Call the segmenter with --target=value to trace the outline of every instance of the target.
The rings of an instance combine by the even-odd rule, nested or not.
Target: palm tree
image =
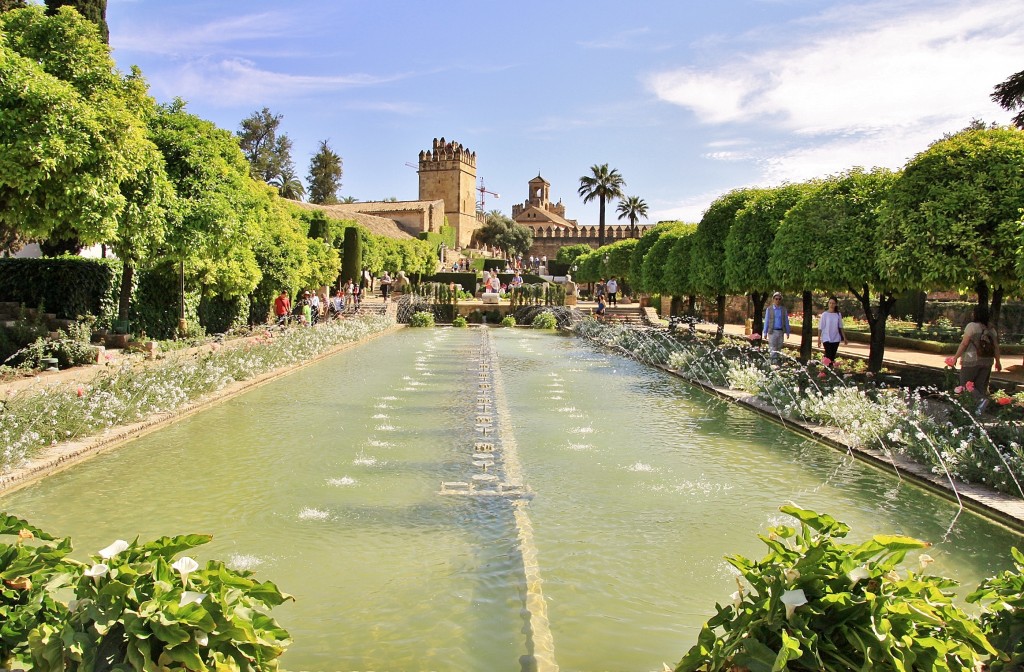
[[[633,196],[623,198],[618,205],[617,210],[619,220],[626,218],[630,223],[631,228],[630,233],[631,237],[636,237],[637,229],[637,222],[640,218],[647,219],[648,215],[648,204],[641,198]]]
[[[270,180],[269,184],[277,188],[280,196],[287,199],[301,201],[305,194],[305,189],[300,179],[295,173],[293,168],[285,167],[278,176]]]
[[[357,203],[359,199],[352,196],[347,196],[340,199],[339,203],[346,204],[352,204]]]
[[[625,185],[624,180],[617,170],[609,168],[608,164],[591,166],[591,175],[586,175],[580,178],[580,186],[577,193],[583,198],[583,202],[587,203],[597,198],[599,202],[599,246],[604,246],[605,230],[605,211],[606,201],[623,197],[622,189]]]
[[[1024,70],[1012,75],[1006,80],[996,86],[990,97],[1008,112],[1019,107],[1021,111],[1012,119],[1013,124],[1020,128],[1024,129]]]

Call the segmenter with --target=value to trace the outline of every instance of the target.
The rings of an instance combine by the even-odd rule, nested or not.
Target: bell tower
[[[447,141],[443,138],[434,138],[432,149],[419,152],[419,200],[443,200],[448,224],[455,228],[457,245],[468,246],[474,232],[481,224],[476,215],[476,154],[454,141]]]

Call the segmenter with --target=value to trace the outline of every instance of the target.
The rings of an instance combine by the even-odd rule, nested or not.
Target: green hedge
[[[471,272],[443,272],[430,275],[414,276],[413,281],[419,283],[428,282],[449,283],[454,282],[462,287],[466,292],[475,293],[477,284],[477,277],[475,273]]]
[[[137,335],[143,333],[152,338],[159,339],[170,339],[176,335],[178,325],[180,282],[177,267],[173,264],[166,264],[137,274],[138,283],[132,307],[130,331]],[[186,288],[185,307],[185,316],[188,323],[194,325],[199,322],[198,309],[200,302],[200,291]]]
[[[223,333],[235,328],[247,325],[250,313],[250,298],[245,296],[226,298],[220,296],[202,297],[198,307],[198,320],[208,334]]]
[[[509,261],[502,259],[483,259],[483,270],[491,271],[496,270],[502,270],[509,265]]]
[[[449,225],[443,225],[440,229],[440,233],[428,232],[422,232],[418,234],[419,238],[428,242],[436,249],[440,248],[441,243],[444,243],[448,249],[454,249],[456,245],[455,228]]]
[[[74,319],[79,316],[94,315],[101,326],[110,325],[116,317],[118,296],[122,274],[122,262],[116,259],[97,259],[67,256],[55,258],[0,258],[0,300],[17,302],[32,308],[42,305],[46,312],[56,313],[59,318]]]

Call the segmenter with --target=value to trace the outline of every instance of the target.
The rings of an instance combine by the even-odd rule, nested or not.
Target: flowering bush
[[[729,362],[726,377],[730,388],[744,391],[753,394],[757,394],[764,388],[767,378],[767,373],[753,363],[733,362]]]
[[[995,598],[995,609],[979,621],[952,602],[957,582],[925,573],[931,558],[924,554],[918,556],[919,572],[901,567],[907,553],[924,549],[930,544],[909,537],[879,534],[860,544],[842,543],[850,528],[832,517],[787,505],[780,510],[800,521],[798,529],[781,524],[759,538],[768,546],[768,554],[758,562],[736,554],[726,558],[744,580],[728,605],[715,604],[716,614],[703,626],[696,643],[678,663],[677,672],[722,672],[738,670],[963,670],[980,669],[989,660],[1010,660],[1005,648],[998,651],[993,642],[1002,643],[1016,634],[1016,641],[1009,642],[1020,652],[1019,617],[1010,605],[1019,603],[1023,594],[1018,575],[1001,583],[986,582],[976,595],[978,600]],[[1008,627],[997,619],[1013,620]]]
[[[532,323],[533,328],[542,329],[555,329],[557,326],[557,319],[554,314],[548,311],[544,311],[536,315],[533,320]]]
[[[237,572],[214,560],[202,565],[187,555],[172,563],[174,557],[212,540],[207,534],[164,537],[148,543],[117,541],[92,555],[89,564],[70,559],[71,540],[56,538],[18,518],[0,513],[0,536],[15,536],[14,544],[0,543],[0,575],[4,580],[0,592],[0,665],[47,672],[70,670],[229,670],[250,671],[277,670],[277,661],[291,641],[287,632],[270,616],[270,609],[291,598],[272,583],[256,581],[250,572]]]

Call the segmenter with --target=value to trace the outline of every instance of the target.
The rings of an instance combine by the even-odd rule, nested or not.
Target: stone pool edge
[[[850,455],[861,461],[910,481],[954,503],[958,503],[957,492],[964,508],[982,515],[1019,533],[1024,535],[1024,501],[982,486],[955,481],[955,493],[946,476],[932,473],[929,468],[902,456],[887,456],[883,451],[850,445],[843,440],[840,430],[779,416],[774,410],[753,395],[715,386],[707,382],[687,377],[675,370],[663,365],[656,365],[659,369],[676,377],[717,397],[739,404],[780,425]]]
[[[158,413],[137,422],[112,428],[100,434],[52,446],[29,460],[22,466],[0,476],[0,496],[6,495],[80,463],[92,457],[112,450],[129,441],[167,426],[179,420],[204,410],[351,348],[359,346],[377,338],[402,329],[407,325],[395,324],[386,329],[363,337],[358,340],[337,345],[301,363],[290,364],[247,380],[233,382],[221,390],[208,394],[173,411]]]

